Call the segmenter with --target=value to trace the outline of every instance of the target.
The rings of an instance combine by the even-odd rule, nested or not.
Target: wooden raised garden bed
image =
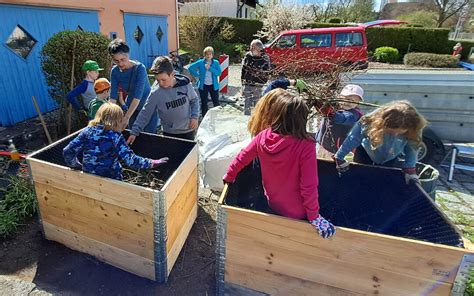
[[[218,210],[217,251],[218,268],[216,272],[218,288],[218,294],[228,293],[229,288],[239,287],[273,295],[450,295],[461,262],[465,254],[473,256],[474,252],[464,249],[460,234],[453,224],[439,211],[434,203],[418,185],[406,186],[400,170],[356,165],[351,165],[351,170],[339,178],[332,162],[318,161],[321,214],[338,226],[336,236],[327,240],[320,238],[308,222],[291,219],[268,213],[268,207],[263,196],[259,171],[250,166],[240,173],[235,183],[225,188],[220,200]]]
[[[107,178],[103,178],[68,168],[63,162],[62,149],[78,134],[76,133],[32,154],[28,159],[39,205],[39,215],[46,239],[56,241],[72,249],[86,253],[117,267],[143,277],[160,282],[166,281],[197,215],[197,203],[198,175],[197,170],[198,156],[197,143],[189,141],[148,134],[141,134],[134,143],[133,148],[138,155],[151,158],[170,157],[169,163],[159,169],[158,178],[166,182],[160,190],[156,190]]]

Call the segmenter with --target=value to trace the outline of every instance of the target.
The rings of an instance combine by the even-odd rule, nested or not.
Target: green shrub
[[[399,60],[399,53],[397,49],[392,47],[380,47],[375,50],[374,55],[376,61],[381,62],[389,63],[393,63]]]
[[[234,27],[235,33],[234,37],[227,41],[230,43],[240,43],[249,44],[252,40],[257,38],[255,36],[258,31],[262,29],[263,24],[260,20],[244,19],[236,18],[220,17],[220,27],[226,21]]]
[[[109,72],[111,65],[111,60],[108,55],[107,48],[110,40],[99,33],[76,30],[77,31],[66,31],[60,32],[52,36],[45,44],[41,52],[41,59],[42,69],[45,75],[49,88],[50,95],[60,104],[64,99],[64,95],[70,90],[70,85],[73,54],[74,56],[74,81],[76,85],[84,79],[85,74],[81,67],[86,60],[95,60],[105,70],[101,71],[101,77],[109,77]]]
[[[464,295],[467,296],[474,296],[474,267],[471,267],[468,272],[467,277],[466,288],[464,292]]]
[[[442,68],[452,68],[457,67],[458,62],[456,58],[450,55],[443,54],[421,53],[409,53],[404,56],[404,64],[407,65],[427,67]]]
[[[337,23],[327,23],[313,22],[315,23],[310,23],[308,27],[311,28],[320,28],[337,27],[345,27],[354,26],[352,25]]]
[[[110,40],[101,34],[93,32],[78,31],[65,31],[57,33],[50,38],[43,47],[40,56],[41,60],[42,70],[46,78],[49,93],[58,103],[60,107],[59,118],[57,126],[57,134],[62,135],[65,130],[67,114],[67,101],[64,96],[70,91],[71,81],[71,74],[73,59],[74,55],[74,86],[78,84],[85,78],[85,72],[81,69],[83,64],[87,60],[96,60],[103,70],[99,76],[109,78],[109,73],[111,66],[111,60],[108,55],[107,48]],[[75,113],[73,119],[73,130],[83,127],[85,123],[81,121],[80,113]]]
[[[27,178],[13,177],[9,179],[10,184],[6,187],[6,193],[3,200],[0,201],[0,237],[4,237],[9,235],[14,232],[17,228],[21,219],[32,216],[36,213],[37,203],[32,185]]]
[[[328,23],[334,24],[335,23],[339,24],[342,23],[342,19],[341,18],[333,17],[334,18],[330,18],[328,21]]]

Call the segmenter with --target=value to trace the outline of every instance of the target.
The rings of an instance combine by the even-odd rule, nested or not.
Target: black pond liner
[[[168,163],[159,167],[155,177],[166,182],[177,169],[196,144],[195,142],[177,139],[146,133],[141,133],[136,139],[131,147],[134,152],[140,156],[154,159],[158,159],[164,157],[169,157]],[[78,133],[75,133],[54,143],[44,150],[34,155],[32,158],[67,167],[64,161],[63,154],[63,149],[76,137]],[[130,132],[124,130],[123,134],[126,140]]]
[[[361,165],[352,165],[349,171],[339,178],[333,162],[320,160],[318,164],[320,213],[337,226],[430,242],[440,244],[458,247],[463,247],[462,237],[459,231],[436,206],[424,191],[414,184],[406,185],[403,175],[400,170],[394,169]],[[260,167],[257,160],[244,169],[238,176],[235,183],[230,186],[224,204],[268,213],[272,213],[268,206],[261,183]]]

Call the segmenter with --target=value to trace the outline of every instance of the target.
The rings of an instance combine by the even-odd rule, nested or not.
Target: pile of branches
[[[344,85],[346,84],[355,76],[365,73],[361,65],[348,62],[353,52],[348,50],[344,53],[344,47],[340,47],[342,53],[340,57],[336,58],[321,57],[316,53],[303,56],[292,49],[288,49],[286,54],[280,54],[284,57],[284,62],[272,61],[272,64],[278,64],[270,69],[267,74],[270,79],[270,81],[281,77],[285,77],[289,79],[302,79],[308,84],[307,95],[307,100],[312,112],[311,117],[318,116],[326,116],[324,111],[329,107],[333,107],[336,110],[340,109],[342,103],[353,103],[340,97],[339,94]],[[371,107],[379,107],[376,105],[363,102],[359,104]]]
[[[123,181],[132,184],[157,190],[161,189],[166,182],[158,177],[163,174],[158,170],[153,169],[147,170],[135,170],[124,168],[122,173]]]

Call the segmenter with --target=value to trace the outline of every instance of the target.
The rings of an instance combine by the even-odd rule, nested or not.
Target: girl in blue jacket
[[[362,117],[354,126],[340,148],[335,155],[335,160],[338,171],[341,173],[345,171],[349,168],[349,163],[343,159],[347,154],[355,148],[354,161],[360,163],[392,167],[396,165],[396,162],[399,156],[403,155],[404,161],[402,166],[407,182],[411,180],[415,181],[419,180],[416,174],[417,150],[417,146],[422,140],[422,130],[427,124],[425,118],[407,101],[394,101],[384,105],[370,113]]]
[[[215,59],[213,59],[214,52],[213,48],[209,46],[203,50],[204,58],[197,61],[193,63],[189,66],[189,70],[192,75],[198,79],[197,85],[198,87],[201,100],[201,106],[202,116],[204,117],[208,110],[208,94],[210,94],[214,107],[219,106],[218,94],[219,88],[219,75],[221,74],[220,63]]]

